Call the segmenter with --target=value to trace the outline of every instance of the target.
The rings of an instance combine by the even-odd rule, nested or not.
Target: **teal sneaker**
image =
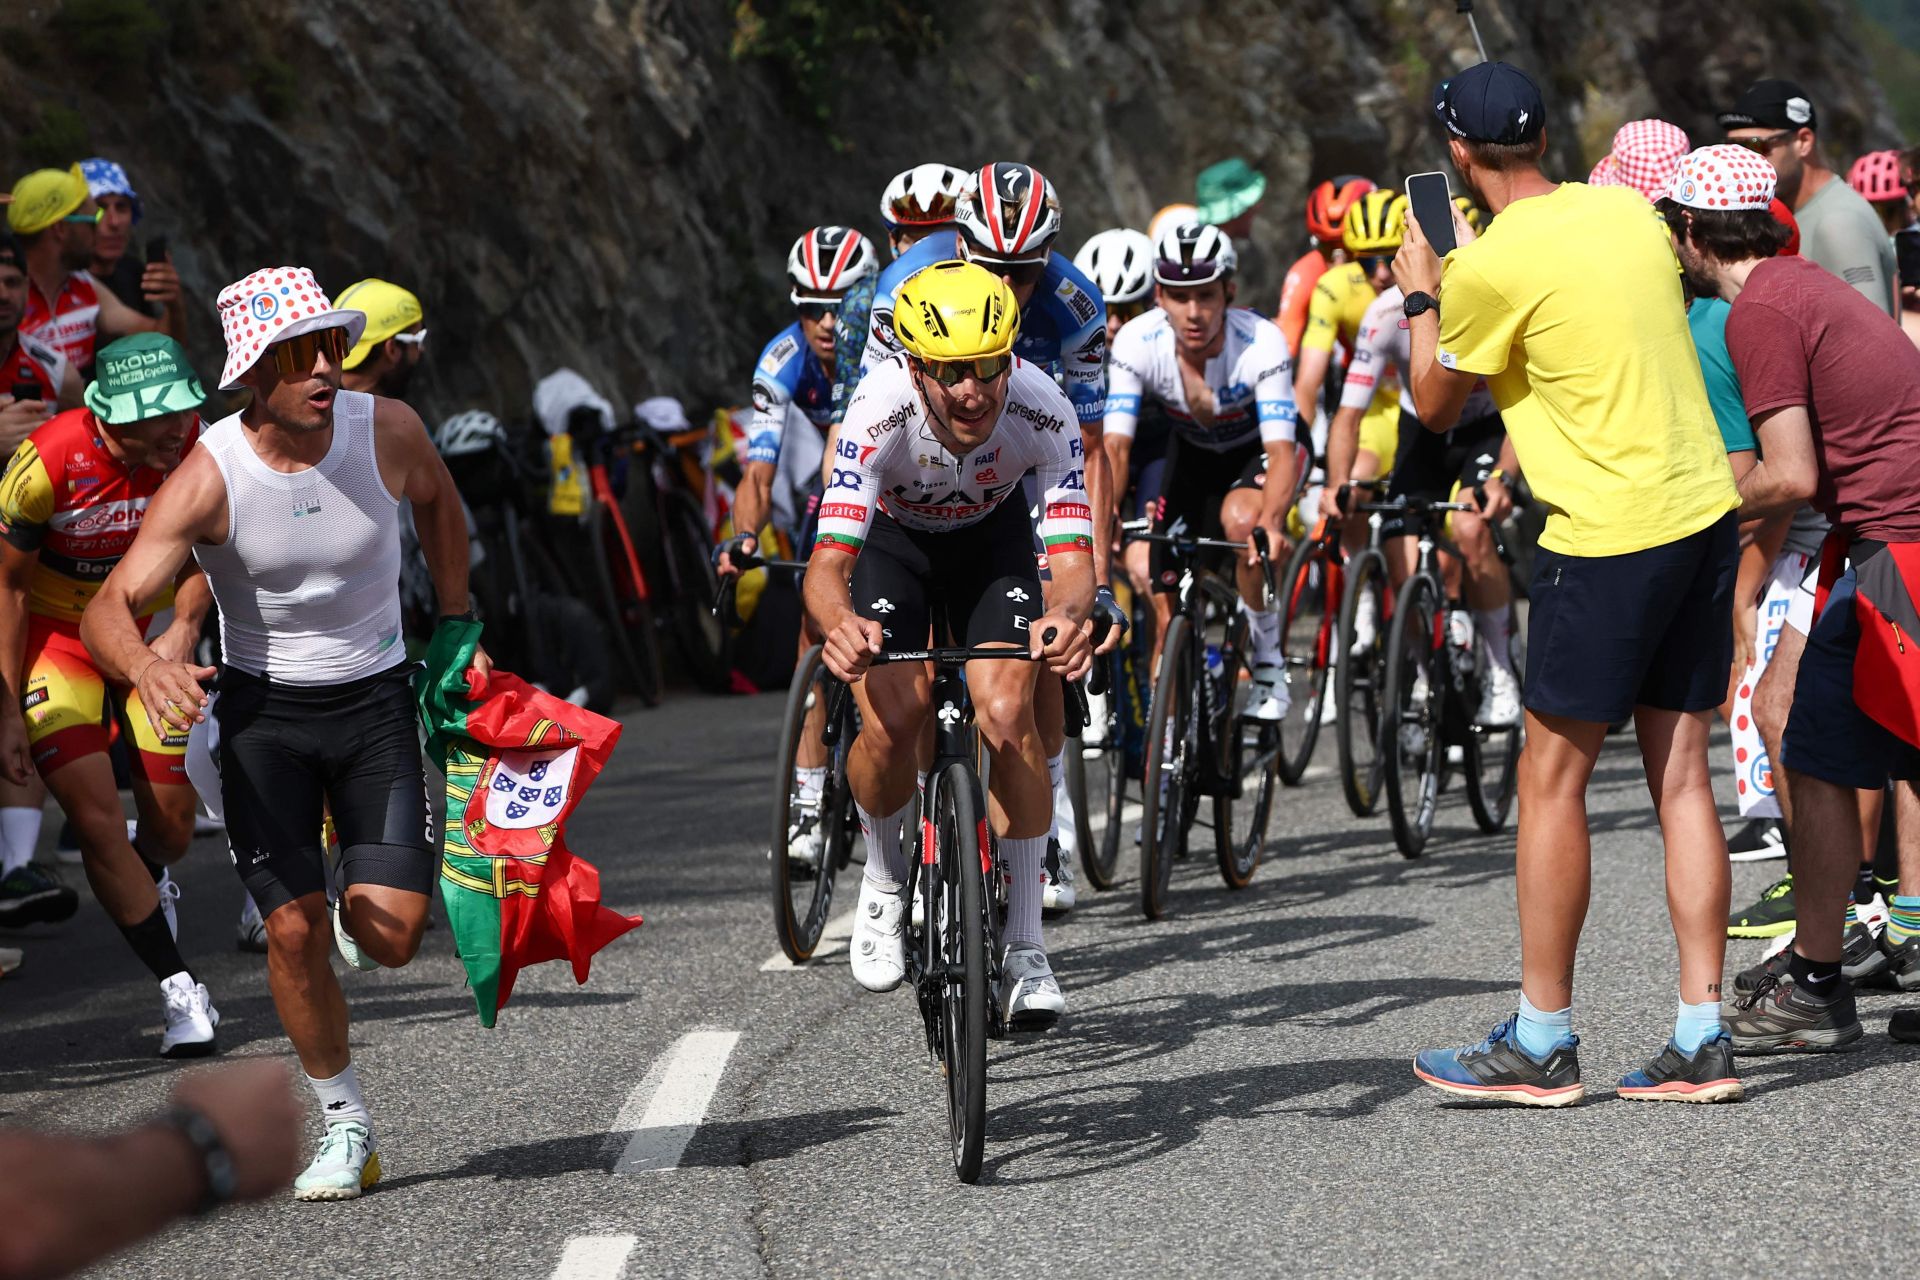
[[[333,1201],[357,1198],[377,1183],[381,1175],[378,1155],[372,1150],[370,1128],[358,1122],[346,1121],[328,1125],[321,1146],[307,1169],[294,1180],[294,1196],[299,1201]]]

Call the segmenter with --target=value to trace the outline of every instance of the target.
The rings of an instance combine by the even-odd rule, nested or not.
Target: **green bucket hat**
[[[125,336],[99,350],[96,360],[96,379],[86,388],[85,403],[100,421],[110,425],[128,425],[169,413],[197,409],[207,399],[201,383],[189,364],[185,352],[173,338],[155,331]]]
[[[1266,186],[1266,177],[1252,168],[1243,158],[1233,157],[1210,166],[1199,173],[1196,182],[1196,202],[1199,220],[1204,223],[1221,224],[1228,222],[1254,207],[1263,196]]]

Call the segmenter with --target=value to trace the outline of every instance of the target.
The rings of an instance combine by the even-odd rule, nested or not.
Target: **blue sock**
[[[1515,1041],[1528,1056],[1541,1061],[1571,1038],[1571,1007],[1555,1011],[1542,1011],[1533,1006],[1523,993],[1520,1002],[1515,1031]]]
[[[1706,1041],[1721,1032],[1721,1002],[1717,1000],[1698,1003],[1688,1003],[1683,998],[1678,1001],[1673,1041],[1683,1053],[1693,1053]]]

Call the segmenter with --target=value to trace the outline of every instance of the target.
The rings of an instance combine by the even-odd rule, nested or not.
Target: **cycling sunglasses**
[[[1393,260],[1393,255],[1385,254],[1361,255],[1356,258],[1356,262],[1366,274],[1370,276],[1380,269],[1382,265],[1390,266]]]
[[[67,215],[60,220],[64,222],[97,226],[102,222],[105,212],[104,208],[97,208],[94,212],[86,214],[78,213]]]
[[[916,359],[913,364],[943,386],[952,387],[970,378],[983,382],[991,382],[1006,373],[1011,366],[1014,357],[1010,353],[965,360],[940,361]]]
[[[828,315],[838,316],[842,305],[840,302],[807,301],[796,304],[799,316],[810,322],[817,322]]]
[[[346,328],[338,326],[331,326],[297,335],[271,345],[268,349],[276,368],[283,377],[304,377],[312,373],[319,354],[325,353],[330,363],[338,366],[351,348]]]
[[[1002,279],[1011,286],[1016,288],[1038,283],[1046,271],[1047,259],[1027,261],[994,261],[975,258],[975,263]]]

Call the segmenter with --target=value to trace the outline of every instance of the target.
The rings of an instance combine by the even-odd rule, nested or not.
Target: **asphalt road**
[[[1863,997],[1864,1045],[1833,1058],[1748,1060],[1749,1101],[1710,1108],[1622,1103],[1608,1086],[1667,1036],[1675,997],[1658,844],[1630,734],[1611,742],[1594,786],[1595,894],[1575,1008],[1590,1101],[1556,1113],[1445,1104],[1410,1073],[1415,1049],[1478,1038],[1517,1001],[1510,838],[1480,838],[1457,792],[1444,796],[1436,840],[1420,863],[1399,858],[1381,821],[1355,823],[1329,777],[1283,795],[1277,848],[1249,891],[1228,894],[1207,858],[1179,869],[1170,922],[1143,923],[1131,890],[1085,895],[1082,910],[1048,935],[1070,1010],[1056,1032],[991,1047],[987,1163],[979,1186],[959,1186],[947,1161],[943,1085],[928,1063],[910,994],[865,995],[835,960],[795,972],[772,958],[763,826],[779,698],[683,700],[627,717],[628,735],[571,828],[572,845],[602,867],[608,902],[648,921],[601,955],[585,988],[556,965],[525,974],[496,1031],[480,1029],[443,927],[406,970],[346,974],[356,1061],[374,1111],[386,1182],[357,1203],[309,1206],[284,1197],[187,1223],[99,1269],[113,1276],[493,1276],[974,1274],[1037,1266],[1053,1276],[1258,1272],[1483,1274],[1490,1265],[1573,1274],[1892,1271],[1910,1221],[1898,1194],[1861,1194],[1890,1159],[1889,1124],[1910,1111],[1914,1053],[1883,1035],[1893,996]],[[0,939],[27,949],[27,965],[0,984],[0,1118],[87,1130],[133,1121],[154,1108],[182,1069],[154,1057],[161,1009],[151,984],[90,901],[70,924]],[[258,958],[233,949],[239,889],[219,840],[205,839],[181,868],[183,946],[220,1007],[226,1056],[285,1054]],[[1736,867],[1736,894],[1749,899],[1781,864]]]

